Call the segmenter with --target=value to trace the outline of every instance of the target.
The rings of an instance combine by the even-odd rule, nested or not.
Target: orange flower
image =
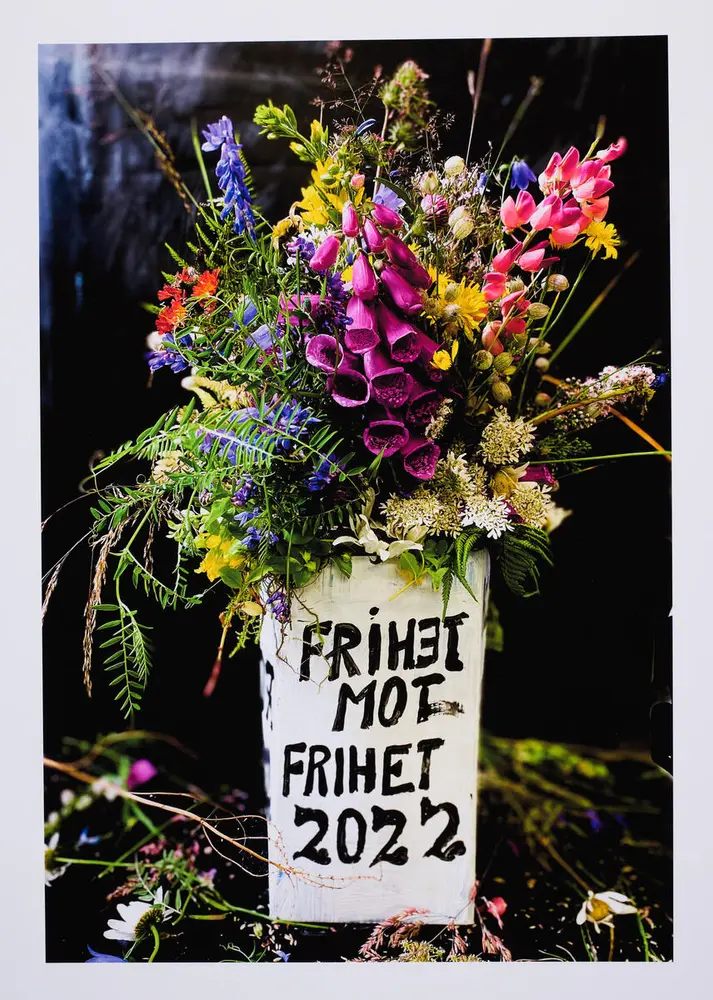
[[[156,321],[156,328],[161,335],[171,332],[183,321],[186,315],[186,309],[181,300],[174,298],[170,305],[162,309],[158,315]]]
[[[218,276],[220,272],[220,267],[212,271],[208,270],[203,272],[198,278],[193,289],[193,297],[200,298],[215,295],[218,283]]]

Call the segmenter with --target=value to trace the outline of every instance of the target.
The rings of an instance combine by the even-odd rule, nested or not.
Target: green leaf
[[[351,577],[353,568],[352,563],[352,557],[349,553],[342,551],[336,551],[332,557],[334,562],[345,576]]]

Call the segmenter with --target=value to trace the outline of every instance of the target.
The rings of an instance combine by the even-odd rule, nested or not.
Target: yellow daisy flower
[[[325,162],[318,161],[311,173],[313,183],[309,187],[302,189],[302,201],[297,203],[296,207],[301,209],[304,222],[308,224],[325,225],[329,224],[328,204],[340,214],[345,203],[350,200],[357,207],[364,199],[364,189],[348,192],[337,187],[338,180],[331,183],[322,179],[325,173],[336,164],[330,156]],[[336,187],[336,191],[330,190]]]
[[[461,328],[470,341],[474,339],[474,331],[487,314],[488,306],[479,285],[468,285],[464,279],[459,283],[454,282],[450,277],[442,273],[437,274],[436,269],[429,265],[429,273],[436,286],[430,297],[436,303],[441,319],[447,323],[453,324]]]
[[[459,342],[454,339],[449,351],[447,348],[436,351],[431,359],[431,365],[439,370],[445,371],[451,368],[455,360],[459,347]]]
[[[583,232],[587,235],[586,246],[591,250],[594,257],[602,249],[604,249],[604,259],[611,258],[617,258],[618,252],[616,248],[621,242],[615,228],[612,224],[601,221],[592,221]]]

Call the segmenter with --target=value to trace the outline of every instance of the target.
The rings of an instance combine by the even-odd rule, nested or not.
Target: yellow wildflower
[[[353,273],[353,269],[352,265],[348,265],[341,273],[341,278],[344,283],[351,282]]]
[[[604,258],[617,258],[618,254],[616,248],[621,242],[615,228],[612,224],[601,221],[592,221],[583,232],[587,235],[586,245],[592,252],[595,257],[600,250],[605,249]]]
[[[436,351],[431,359],[431,365],[439,370],[445,371],[450,369],[455,360],[459,347],[459,342],[455,339],[451,345],[450,350],[446,348]]]
[[[291,214],[276,223],[272,230],[272,240],[273,246],[278,247],[280,239],[292,232],[300,232],[303,228],[303,224],[300,216]]]
[[[324,175],[335,166],[335,161],[330,157],[323,162],[318,160],[311,174],[313,183],[308,187],[302,189],[302,201],[297,203],[296,207],[302,209],[302,218],[306,224],[326,225],[330,222],[327,209],[331,206],[340,214],[345,203],[350,200],[354,205],[358,205],[362,202],[364,195],[364,189],[348,192],[340,188],[338,179],[332,182],[323,179]]]
[[[488,306],[479,285],[468,285],[464,279],[458,284],[447,275],[439,273],[430,265],[429,273],[436,286],[430,297],[432,302],[435,301],[440,319],[461,328],[470,341],[474,339],[474,331],[487,314]]]
[[[209,549],[207,553],[196,572],[205,572],[211,582],[218,579],[223,568],[239,569],[245,560],[245,554],[233,551],[237,543],[235,539],[229,538],[222,539],[220,535],[213,534],[211,535],[200,535],[196,541],[196,547]]]

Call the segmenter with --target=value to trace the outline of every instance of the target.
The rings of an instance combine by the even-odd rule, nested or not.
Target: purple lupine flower
[[[483,193],[487,184],[488,179],[488,175],[486,172],[482,172],[479,176],[477,182],[476,189],[479,194]]]
[[[85,962],[85,964],[94,963],[126,963],[126,960],[117,956],[112,955],[95,951],[91,946],[87,945],[87,948],[92,957]]]
[[[271,612],[278,621],[285,623],[290,620],[290,607],[288,598],[284,591],[277,591],[269,597],[266,602]]]
[[[243,506],[247,501],[251,495],[254,489],[254,482],[248,475],[242,482],[231,498],[231,501],[237,506]]]
[[[395,213],[399,212],[405,203],[393,190],[380,183],[375,189],[372,201],[376,204],[381,204]]]
[[[245,168],[241,155],[242,146],[235,141],[232,121],[225,116],[202,132],[206,140],[202,146],[203,151],[212,151],[221,150],[221,157],[215,169],[219,187],[223,193],[223,201],[224,207],[221,213],[221,219],[226,219],[232,210],[235,216],[234,231],[239,235],[245,232],[252,234],[255,228],[255,222],[252,206],[252,197],[247,186]]]
[[[512,164],[511,168],[510,183],[510,189],[518,188],[524,190],[533,182],[537,180],[536,176],[526,162],[522,160],[515,160]]]
[[[175,349],[176,343],[173,333],[169,332],[162,336],[162,345],[160,349],[147,352],[145,356],[152,372],[166,366],[176,373],[184,371],[190,367],[189,362]],[[178,345],[189,348],[193,346],[193,338],[189,333],[179,338]]]

